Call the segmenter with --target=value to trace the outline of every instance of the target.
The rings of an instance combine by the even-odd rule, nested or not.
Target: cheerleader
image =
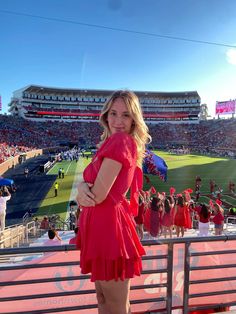
[[[171,203],[168,197],[166,197],[164,201],[164,209],[163,213],[162,222],[164,236],[165,238],[167,237],[167,233],[169,233],[171,239],[172,237],[172,232],[174,223],[173,212],[174,204],[171,204]]]

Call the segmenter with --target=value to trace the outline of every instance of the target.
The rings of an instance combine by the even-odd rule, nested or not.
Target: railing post
[[[35,238],[37,232],[36,227],[35,221],[33,221],[31,222],[33,227],[33,232]]]
[[[21,246],[20,245],[20,230],[21,232],[20,227],[19,225],[17,228],[17,247]]]
[[[12,231],[14,230],[10,229],[10,245],[12,249],[13,247],[13,232]]]
[[[21,233],[22,235],[22,243],[25,243],[25,232],[26,226],[24,226],[22,225]]]
[[[167,314],[171,314],[172,310],[172,298],[173,290],[172,292],[173,287],[173,283],[172,285],[173,279],[173,247],[174,247],[173,243],[168,243],[168,251],[167,268],[167,298],[166,302]]]
[[[190,269],[190,251],[189,253],[190,246],[190,242],[186,242],[184,246],[185,247],[184,262],[184,282],[183,299],[183,314],[187,314],[188,312],[189,294],[189,287]]]
[[[26,243],[28,243],[28,224],[26,224],[25,234],[26,236]]]

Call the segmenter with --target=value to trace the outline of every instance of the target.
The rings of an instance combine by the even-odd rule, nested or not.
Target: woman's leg
[[[224,224],[222,224],[220,228],[220,233],[218,234],[222,235],[224,227]]]
[[[116,281],[115,280],[105,281],[98,281],[97,284],[98,285],[105,302],[103,303],[102,304],[102,310],[104,310],[104,312],[99,311],[99,314],[130,314],[131,312],[129,300],[130,284],[130,279],[127,279],[123,281],[120,280]]]
[[[101,314],[110,314],[110,313],[107,309],[105,302],[105,297],[104,297],[100,282],[101,281],[95,281],[96,295],[98,303],[98,313]]]
[[[167,228],[168,227],[164,226],[163,227],[164,238],[168,237],[167,236]]]
[[[176,226],[176,233],[177,237],[179,237],[180,231],[180,227],[178,226]]]

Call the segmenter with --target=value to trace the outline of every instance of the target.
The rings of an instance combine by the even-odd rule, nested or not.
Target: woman
[[[214,216],[212,220],[215,226],[215,235],[221,235],[223,231],[224,223],[224,211],[222,207],[217,203],[215,203],[214,206]]]
[[[151,211],[150,214],[150,235],[153,237],[158,237],[161,229],[161,217],[163,213],[163,204],[161,200],[161,199],[156,196],[153,196],[150,206]]]
[[[209,206],[205,205],[207,204],[203,204],[198,207],[195,208],[198,214],[198,218],[199,222],[198,221],[199,236],[208,236],[209,234],[209,229],[211,213]]]
[[[130,285],[130,278],[141,273],[141,257],[145,252],[139,240],[132,215],[137,217],[138,209],[138,192],[142,186],[142,174],[141,167],[145,149],[145,145],[151,138],[143,118],[140,105],[137,96],[129,91],[116,91],[105,105],[100,116],[100,122],[104,129],[98,151],[83,173],[84,181],[79,184],[77,201],[82,207],[78,240],[78,245],[81,249],[80,264],[82,273],[91,273],[91,281],[94,281],[97,295],[99,313],[124,314],[130,313],[129,295]],[[126,192],[131,188],[130,204],[126,198]]]
[[[145,205],[144,194],[146,194],[142,191],[139,191],[139,200],[138,213],[136,217],[134,217],[134,218],[136,225],[136,230],[139,236],[140,240],[142,240],[144,235],[144,231],[143,227],[144,223]]]
[[[179,237],[181,232],[181,236],[184,237],[184,229],[186,225],[186,206],[184,201],[184,197],[182,195],[178,195],[177,201],[175,207],[174,220],[174,224],[176,228],[176,233],[177,237]]]
[[[172,237],[172,233],[174,221],[173,220],[174,213],[173,212],[174,204],[172,205],[170,201],[170,198],[166,197],[164,201],[164,211],[162,219],[163,230],[164,234],[164,238],[168,237],[167,236],[167,233],[169,233],[171,239]]]

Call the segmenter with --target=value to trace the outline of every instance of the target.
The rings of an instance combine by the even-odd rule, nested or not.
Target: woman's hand
[[[78,185],[77,190],[78,188],[78,193],[76,199],[78,203],[80,206],[89,207],[95,206],[95,202],[94,198],[95,198],[94,194],[90,191],[90,188],[94,185],[89,183],[84,182],[80,182]]]
[[[144,235],[143,224],[138,224],[137,226],[136,224],[136,229],[139,237],[140,239],[141,240],[142,240]]]

